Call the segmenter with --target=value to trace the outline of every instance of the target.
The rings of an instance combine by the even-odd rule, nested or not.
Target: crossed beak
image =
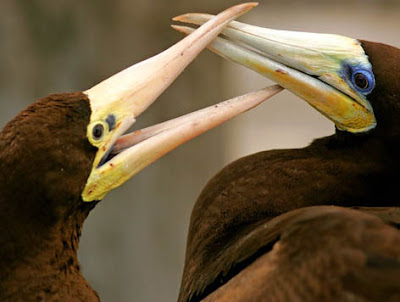
[[[98,148],[91,171],[82,195],[82,199],[87,202],[101,199],[111,190],[119,186],[134,175],[166,153],[188,140],[253,107],[282,90],[280,86],[275,86],[242,96],[184,116],[128,134],[124,134],[140,114],[150,106],[155,100],[175,79],[194,58],[219,34],[226,24],[257,5],[256,3],[245,3],[230,8],[211,19],[192,34],[158,55],[132,66],[109,78],[85,92],[88,96],[92,111],[90,123],[87,129],[87,138],[92,145]]]

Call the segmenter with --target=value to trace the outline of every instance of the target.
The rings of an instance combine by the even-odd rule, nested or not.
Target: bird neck
[[[311,144],[310,148],[317,148],[321,146],[325,149],[327,153],[338,154],[342,156],[346,154],[356,158],[357,154],[367,162],[387,165],[386,166],[386,170],[392,170],[400,165],[400,159],[398,155],[398,151],[400,148],[400,132],[395,131],[391,132],[386,132],[384,128],[377,128],[365,133],[360,133],[356,134],[338,130],[337,129],[335,134],[331,136],[316,140]],[[398,177],[398,174],[396,170],[394,177]]]
[[[264,248],[270,249],[271,245],[264,245],[264,240],[255,240],[252,244],[253,253],[239,259],[236,247],[244,246],[244,240],[253,240],[248,235],[259,226],[282,214],[299,208],[320,205],[353,206],[399,206],[397,189],[400,178],[398,171],[400,160],[398,156],[399,140],[382,138],[377,131],[364,135],[337,132],[332,136],[319,139],[306,148],[300,149],[264,151],[239,159],[226,167],[210,180],[200,195],[193,209],[188,236],[185,265],[182,285],[183,293],[190,292],[191,280],[195,280],[205,288],[212,289],[214,285],[220,286],[220,281],[236,271],[232,267],[241,268],[239,261],[252,261],[258,255],[256,251],[265,251]]]
[[[0,300],[4,297],[11,297],[21,289],[21,284],[28,293],[31,288],[32,292],[47,291],[50,283],[54,288],[59,283],[69,283],[68,279],[74,282],[82,280],[86,283],[80,272],[77,255],[82,226],[84,221],[95,204],[82,203],[65,215],[57,215],[45,209],[40,210],[43,212],[22,213],[11,203],[0,201],[0,218],[1,222],[0,235]],[[45,216],[54,218],[49,220],[40,219]]]
[[[398,206],[397,185],[400,180],[398,169],[400,162],[397,152],[400,140],[386,141],[374,134],[352,137],[345,133],[336,133],[335,135],[316,140],[308,147],[303,149],[275,150],[257,153],[240,159],[230,164],[217,174],[205,187],[194,207],[192,214],[188,240],[188,247],[198,248],[190,242],[197,241],[200,246],[205,244],[204,237],[216,244],[223,245],[225,235],[228,242],[236,235],[240,237],[239,232],[244,232],[267,220],[297,208],[318,205],[359,206]]]

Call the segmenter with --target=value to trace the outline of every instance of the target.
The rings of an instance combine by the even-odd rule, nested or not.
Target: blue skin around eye
[[[355,89],[365,95],[369,94],[373,89],[375,85],[375,79],[373,73],[369,70],[357,68],[356,67],[353,71],[352,76],[352,83]],[[355,78],[356,74],[363,74],[367,80],[368,82],[368,87],[365,89],[360,88],[355,85]]]
[[[366,68],[362,66],[355,66],[351,64],[345,62],[342,66],[341,76],[346,82],[350,84],[353,89],[359,93],[365,96],[372,92],[375,86],[375,78],[371,68]],[[368,82],[368,86],[365,90],[355,85],[355,75],[358,74],[363,74],[367,80]]]

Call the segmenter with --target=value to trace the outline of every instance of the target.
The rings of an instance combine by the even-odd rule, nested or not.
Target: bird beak
[[[377,125],[371,104],[367,101],[367,95],[374,89],[375,82],[371,65],[363,49],[358,41],[350,38],[334,35],[305,33],[275,30],[253,26],[233,21],[222,32],[225,38],[218,38],[207,47],[223,57],[245,66],[274,81],[306,101],[329,119],[333,121],[338,129],[354,133],[369,131]],[[176,21],[200,25],[213,17],[206,14],[187,14],[172,19]],[[173,25],[178,31],[188,34],[194,30],[190,27]]]
[[[82,195],[84,201],[100,200],[111,190],[119,186],[134,175],[166,153],[188,140],[208,130],[240,113],[249,109],[282,89],[277,86],[264,90],[172,120],[164,123],[123,135],[134,122],[137,117],[165,90],[184,69],[221,31],[227,23],[257,5],[256,3],[247,3],[232,7],[221,13],[202,26],[192,34],[158,55],[130,67],[126,69],[86,91],[92,110],[89,126],[87,128],[87,138],[92,145],[98,148],[94,161],[92,169]]]

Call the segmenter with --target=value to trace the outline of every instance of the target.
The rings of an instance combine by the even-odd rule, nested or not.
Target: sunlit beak
[[[203,49],[216,37],[227,23],[254,7],[257,3],[248,3],[235,6],[221,13],[202,26],[192,34],[158,55],[135,65],[117,74],[86,91],[92,110],[90,123],[87,129],[87,137],[91,144],[98,148],[91,172],[82,195],[84,201],[100,200],[111,190],[119,186],[152,162],[184,142],[208,130],[242,112],[247,110],[283,89],[277,86],[248,95],[186,116],[122,136],[138,117],[173,81],[198,54]]]
[[[320,112],[333,121],[338,129],[354,133],[367,131],[377,126],[372,107],[366,98],[375,85],[372,68],[363,49],[357,40],[341,36],[326,34],[318,34],[273,30],[249,25],[233,21],[221,33],[225,36],[216,39],[209,45],[210,49],[223,57],[250,68],[279,84],[305,100]],[[201,25],[213,16],[205,14],[187,14],[174,18],[175,21]],[[186,34],[194,31],[191,27],[172,25],[176,29]]]

